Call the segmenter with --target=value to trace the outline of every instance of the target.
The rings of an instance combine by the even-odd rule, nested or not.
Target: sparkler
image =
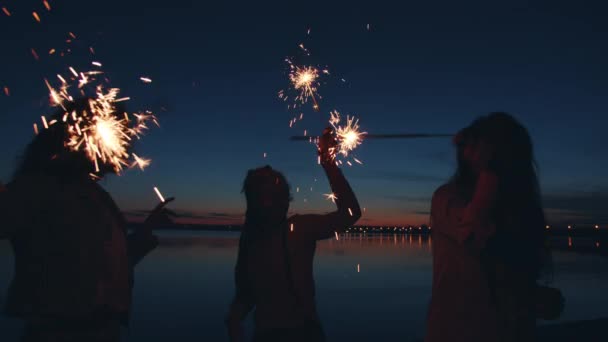
[[[339,125],[341,119],[338,111],[335,110],[330,113],[330,124],[334,127],[338,142],[338,149],[336,152],[341,154],[345,157],[353,150],[362,143],[362,136],[368,132],[360,132],[359,127],[358,120],[353,117],[347,116],[346,124],[342,126]]]
[[[155,187],[153,188],[156,194],[162,203],[166,202],[165,201],[165,199],[158,189],[159,188]]]
[[[420,133],[386,134],[377,134],[361,133],[363,137],[367,140],[368,139],[404,139],[427,138],[452,137],[453,137],[453,134],[432,134]],[[308,141],[312,138],[314,140],[321,137],[315,136],[291,136],[289,140],[298,141]],[[355,160],[356,162],[360,163],[359,161]]]
[[[302,104],[306,103],[309,99],[313,102],[313,109],[318,112],[319,106],[317,101],[319,82],[319,69],[312,66],[300,66],[294,65],[288,58],[286,60],[290,67],[289,77],[292,87],[299,93],[295,97],[296,102],[300,102]],[[282,90],[279,94],[279,98],[287,99],[287,98]],[[325,69],[321,72],[327,73]]]
[[[48,80],[44,80],[50,92],[51,104],[65,110],[60,122],[67,126],[68,137],[65,146],[72,151],[82,151],[93,164],[97,174],[102,170],[101,165],[111,167],[118,175],[126,167],[138,167],[142,170],[150,164],[150,160],[138,156],[129,152],[133,139],[139,139],[144,130],[148,129],[147,122],[152,121],[158,125],[155,117],[151,112],[135,113],[130,114],[136,119],[132,120],[127,112],[120,113],[115,104],[129,98],[118,98],[119,88],[112,88],[105,90],[103,86],[93,84],[97,76],[104,73],[100,71],[79,72],[72,67],[68,67],[72,77],[66,79],[60,75],[56,75],[61,82],[59,89],[53,88]],[[94,91],[94,96],[90,96],[78,103],[75,102],[69,90],[78,88],[78,97],[85,95],[87,91]],[[46,129],[50,126],[42,116],[43,124]],[[128,161],[132,156],[133,162]]]

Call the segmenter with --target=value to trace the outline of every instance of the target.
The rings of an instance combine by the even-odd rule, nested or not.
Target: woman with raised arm
[[[503,113],[492,113],[476,120],[458,133],[454,140],[457,150],[458,169],[452,180],[438,189],[433,195],[431,213],[433,233],[433,284],[426,338],[426,342],[453,341],[533,341],[535,333],[535,299],[536,281],[540,274],[544,253],[544,230],[545,222],[534,161],[532,143],[527,130],[510,115]]]
[[[98,178],[114,172],[112,166],[101,164],[94,180],[90,174],[96,170],[84,153],[72,151],[65,147],[68,132],[64,125],[55,124],[40,132],[29,145],[12,181],[0,190],[0,238],[10,239],[15,255],[15,272],[7,297],[6,314],[25,320],[22,342],[52,341],[85,341],[116,342],[120,340],[121,325],[126,324],[130,310],[133,282],[133,269],[140,260],[157,246],[158,241],[151,231],[168,219],[165,205],[170,199],[158,205],[142,226],[128,235],[125,219],[112,198],[97,182]],[[89,110],[87,98],[65,105],[52,119],[60,120],[65,112]],[[114,114],[122,116],[122,111]]]
[[[326,129],[319,143],[319,157],[336,199],[337,211],[323,215],[295,215],[288,218],[287,214],[291,198],[289,185],[282,174],[268,166],[248,171],[243,188],[247,202],[246,220],[241,235],[235,273],[236,293],[226,319],[231,341],[242,341],[241,321],[255,308],[255,324],[254,341],[290,341],[314,342],[326,340],[317,314],[315,302],[315,287],[313,277],[313,260],[317,241],[334,236],[335,232],[342,232],[357,221],[361,215],[360,207],[354,193],[335,162],[332,150],[336,143],[330,129]]]

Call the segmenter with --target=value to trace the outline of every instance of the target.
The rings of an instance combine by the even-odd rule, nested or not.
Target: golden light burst
[[[290,79],[292,87],[296,90],[297,94],[295,97],[295,101],[303,104],[307,103],[309,99],[312,101],[314,110],[319,111],[319,105],[317,101],[318,94],[319,80],[320,73],[319,69],[313,66],[300,66],[294,65],[289,59],[287,61],[290,67],[289,79]],[[278,96],[287,100],[287,95],[286,97],[282,91]]]
[[[329,123],[334,129],[336,135],[336,139],[338,143],[335,153],[340,154],[345,157],[357,147],[362,144],[363,136],[368,132],[361,132],[358,121],[355,117],[347,115],[345,124],[340,126],[341,118],[342,120],[340,113],[336,110],[330,112],[330,118]],[[356,162],[362,164],[359,160],[355,159]]]
[[[147,122],[151,121],[158,125],[155,116],[149,111],[138,113],[120,113],[115,103],[127,100],[129,98],[118,98],[119,88],[111,88],[107,90],[100,84],[95,85],[96,76],[104,73],[100,71],[77,72],[75,68],[69,67],[71,75],[69,79],[57,74],[61,84],[56,90],[49,81],[44,79],[50,94],[51,106],[60,107],[65,111],[61,119],[61,123],[67,126],[68,138],[64,145],[72,151],[82,151],[93,164],[97,173],[109,166],[118,174],[126,167],[138,167],[142,170],[150,164],[150,160],[129,152],[134,139],[139,139],[144,130],[148,129]],[[85,97],[86,104],[74,110],[68,110],[75,101],[75,97]],[[42,119],[45,129],[57,122],[57,119],[48,124],[44,115]],[[69,92],[74,89],[78,89],[74,96]],[[93,91],[94,95],[86,96],[87,91]]]

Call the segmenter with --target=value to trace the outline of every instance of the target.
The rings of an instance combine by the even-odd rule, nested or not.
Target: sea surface
[[[341,236],[339,240],[333,239],[319,242],[315,262],[315,273],[318,307],[329,341],[411,341],[423,338],[426,313],[431,287],[432,237],[417,235],[381,235],[349,234]],[[236,258],[238,232],[172,232],[160,232],[161,245],[137,266],[135,278],[133,313],[130,328],[125,331],[125,341],[226,341],[223,320],[233,293],[233,269]],[[566,309],[559,322],[604,318],[608,317],[608,258],[597,255],[570,252],[566,249],[554,252],[554,285],[562,290],[566,298]],[[13,273],[13,255],[8,241],[0,241],[0,306],[5,304],[6,291]],[[0,342],[18,341],[22,322],[0,316]],[[251,332],[251,319],[245,326]]]

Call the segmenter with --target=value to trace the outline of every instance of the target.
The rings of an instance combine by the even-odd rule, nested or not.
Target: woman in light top
[[[492,113],[476,120],[457,134],[454,140],[457,149],[458,169],[452,180],[438,189],[433,195],[431,213],[433,232],[433,284],[426,338],[426,342],[445,341],[533,341],[535,333],[535,299],[536,281],[540,274],[544,252],[544,234],[545,220],[541,204],[539,187],[535,167],[531,140],[527,130],[510,115],[503,113]]]

